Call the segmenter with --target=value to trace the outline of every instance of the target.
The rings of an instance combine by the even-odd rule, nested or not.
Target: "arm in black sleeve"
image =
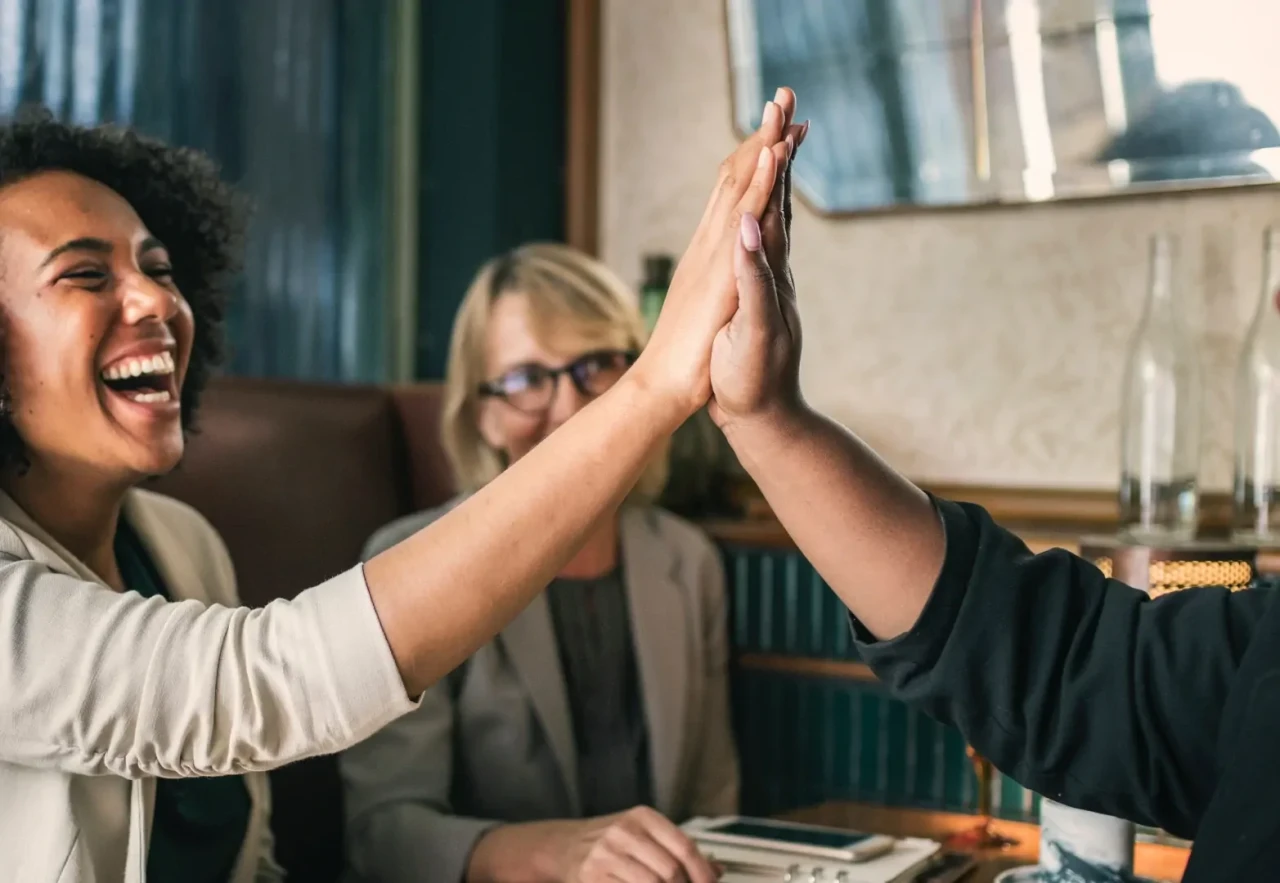
[[[891,641],[877,642],[854,620],[857,643],[864,659],[897,696],[958,727],[970,744],[1001,770],[1025,786],[1060,802],[1157,826],[1183,837],[1193,836],[1216,782],[1216,743],[1223,707],[1241,658],[1271,595],[1267,590],[1232,592],[1217,587],[1178,592],[1153,600],[1144,593],[1109,579],[1087,561],[1059,549],[1033,556],[1018,538],[998,526],[977,506],[936,501],[948,537],[945,562],[934,592],[913,629]]]

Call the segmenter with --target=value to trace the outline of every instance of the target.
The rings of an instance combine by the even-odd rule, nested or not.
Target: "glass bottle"
[[[644,258],[644,280],[640,293],[640,307],[647,329],[652,332],[659,316],[673,273],[674,259],[667,255],[649,255]]]
[[[1152,238],[1150,249],[1149,291],[1141,321],[1131,340],[1123,381],[1121,416],[1121,441],[1120,522],[1121,532],[1138,541],[1175,542],[1192,539],[1197,528],[1200,443],[1201,374],[1198,354],[1184,326],[1174,283],[1174,240],[1163,233]]]
[[[1264,239],[1263,281],[1257,307],[1243,345],[1236,378],[1236,424],[1233,508],[1233,538],[1249,545],[1280,546],[1280,226],[1267,229]]]

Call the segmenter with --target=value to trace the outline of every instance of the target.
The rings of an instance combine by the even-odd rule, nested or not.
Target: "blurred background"
[[[258,524],[222,486],[225,470],[193,466],[179,482],[207,473],[206,510],[240,557],[266,556],[259,533],[290,530],[275,566],[245,592],[253,603],[303,586],[353,559],[367,532],[392,516],[444,499],[451,489],[435,452],[437,394],[417,382],[442,378],[453,316],[478,265],[499,252],[532,240],[561,240],[597,256],[656,302],[702,210],[718,164],[753,125],[777,85],[793,85],[813,130],[798,161],[793,258],[805,331],[803,382],[809,402],[857,431],[912,479],[939,493],[982,503],[1035,547],[1081,548],[1081,533],[1122,527],[1125,424],[1161,391],[1130,388],[1133,376],[1169,376],[1167,404],[1195,394],[1194,445],[1170,455],[1199,493],[1199,527],[1226,535],[1239,473],[1245,361],[1257,357],[1259,323],[1280,284],[1280,245],[1267,287],[1262,231],[1280,222],[1275,34],[1280,32],[1280,5],[1256,0],[399,0],[0,0],[0,118],[33,101],[76,123],[115,121],[211,153],[258,206],[232,316],[230,375],[366,387],[415,383],[420,398],[349,398],[251,389],[212,398],[211,408],[254,429],[234,438],[243,448],[274,438],[269,466],[236,454],[246,496],[278,494]],[[847,621],[835,598],[766,512],[688,507],[722,548],[730,585],[736,727],[742,752],[744,811],[768,814],[840,798],[1035,819],[1040,797],[972,767],[960,735],[887,696],[851,648]],[[732,466],[694,441],[672,470],[675,487]],[[1170,300],[1161,279],[1176,289],[1182,336],[1162,338],[1143,317]],[[341,527],[322,522],[336,504],[298,501],[323,493],[367,500]],[[296,866],[314,846],[300,834],[280,847]],[[1280,377],[1280,329],[1267,342],[1267,377]],[[331,562],[296,553],[330,534]],[[341,489],[317,490],[315,479],[354,470]],[[1170,428],[1131,422],[1129,431],[1159,439]],[[1258,481],[1280,492],[1280,457]],[[389,450],[387,476],[358,471]],[[1280,385],[1268,380],[1267,400],[1280,412]]]
[[[1178,237],[1187,311],[1203,345],[1206,390],[1205,486],[1230,486],[1229,390],[1235,357],[1259,282],[1259,229],[1275,211],[1275,190],[1237,185],[1271,181],[1279,88],[1268,86],[1265,35],[1275,33],[1276,7],[1244,0],[1207,11],[1187,0],[945,0],[645,0],[467,0],[0,0],[0,116],[31,100],[79,122],[114,120],[212,153],[258,205],[246,272],[232,313],[233,374],[354,382],[440,378],[453,312],[476,266],[500,250],[534,239],[566,240],[597,255],[639,287],[646,254],[678,255],[699,214],[715,168],[779,82],[795,85],[815,131],[802,157],[796,260],[808,333],[804,381],[814,404],[857,426],[911,476],[931,482],[1102,489],[1114,486],[1120,400],[1113,394],[1146,291],[1147,241],[1158,230]],[[1152,171],[1161,144],[1175,157]],[[1189,148],[1179,131],[1201,134]]]

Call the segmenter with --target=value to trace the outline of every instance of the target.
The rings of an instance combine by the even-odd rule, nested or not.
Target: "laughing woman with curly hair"
[[[726,161],[699,230],[688,249],[649,348],[624,378],[529,455],[430,527],[294,599],[254,610],[238,606],[232,565],[218,535],[194,510],[137,486],[178,465],[203,385],[220,350],[224,284],[235,267],[241,223],[240,203],[202,156],[113,129],[72,127],[40,115],[0,126],[0,318],[3,328],[3,404],[0,420],[0,881],[246,881],[279,877],[270,855],[266,771],[303,757],[345,749],[414,707],[423,692],[501,630],[561,568],[603,513],[616,507],[673,428],[707,400],[710,344],[736,304],[732,259],[739,214],[763,212],[777,174],[792,98],[770,104],[762,128]],[[712,871],[700,856],[684,856],[687,877],[709,883]]]

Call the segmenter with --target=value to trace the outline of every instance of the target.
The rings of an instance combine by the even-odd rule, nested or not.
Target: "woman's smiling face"
[[[0,188],[0,315],[3,319],[4,376],[11,404],[11,418],[32,465],[86,473],[112,481],[130,482],[171,470],[181,460],[184,444],[179,396],[191,354],[194,326],[191,309],[175,286],[165,245],[152,236],[128,202],[107,186],[72,172],[44,171]]]

